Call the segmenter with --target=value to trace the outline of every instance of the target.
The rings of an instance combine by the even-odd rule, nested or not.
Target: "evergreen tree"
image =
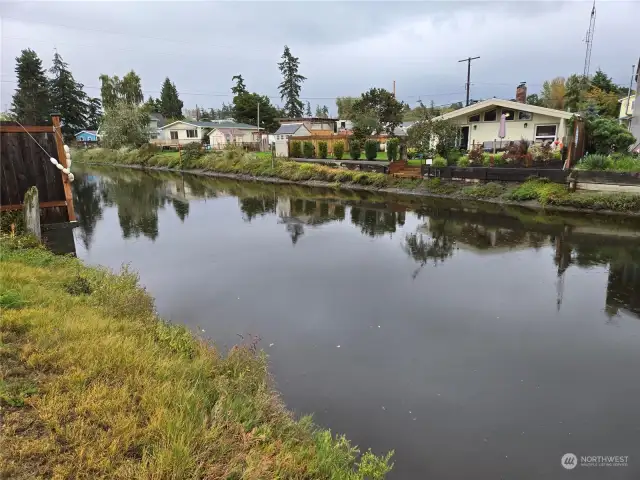
[[[305,116],[307,117],[311,117],[312,116],[311,105],[309,101],[307,101],[306,104]]]
[[[327,106],[325,104],[322,108],[322,114],[321,116],[325,118],[329,118],[329,110]]]
[[[281,84],[279,85],[279,89],[281,100],[285,101],[284,110],[287,116],[291,118],[301,117],[303,114],[303,104],[299,97],[302,84],[306,78],[298,73],[299,67],[299,58],[292,55],[288,46],[285,45],[282,57],[282,62],[277,64],[283,77]]]
[[[242,75],[233,75],[232,80],[236,82],[236,85],[232,87],[231,91],[234,95],[234,96],[246,93],[248,93]]]
[[[592,78],[590,83],[592,88],[593,87],[597,88],[606,93],[618,93],[619,88],[607,74],[600,69],[598,69]]]
[[[86,128],[90,130],[98,130],[102,117],[102,112],[101,103],[100,99],[96,98],[88,98],[88,107]]]
[[[145,105],[151,113],[160,113],[161,111],[161,103],[160,99],[155,99],[151,96],[150,95],[146,103],[145,101]]]
[[[315,113],[315,117],[321,117],[323,116],[322,112],[322,108],[318,105],[316,105]]]
[[[583,75],[572,74],[566,79],[564,90],[564,108],[572,112],[576,112],[582,109],[585,95],[587,88],[587,82]]]
[[[68,140],[73,138],[74,134],[83,129],[87,128],[89,111],[89,106],[87,96],[83,90],[83,85],[76,82],[68,67],[60,55],[56,52],[53,58],[53,64],[49,71],[52,75],[50,82],[51,108],[56,112],[60,113],[62,122],[62,130],[64,138]]]
[[[243,93],[234,97],[233,102],[233,109],[232,116],[238,122],[253,125],[257,125],[257,115],[258,103],[260,106],[260,123],[259,127],[266,129],[267,132],[274,132],[279,126],[278,117],[279,119],[278,111],[271,103],[267,96],[262,96],[256,93]]]
[[[11,112],[21,123],[34,125],[46,123],[49,120],[51,111],[49,92],[49,85],[41,61],[35,52],[30,49],[22,50],[20,57],[16,57],[16,65],[15,70],[18,81],[17,82],[18,86],[13,97]]]
[[[183,103],[179,98],[176,86],[173,84],[167,76],[162,86],[160,97],[160,111],[165,117],[175,119],[183,119],[182,113]]]

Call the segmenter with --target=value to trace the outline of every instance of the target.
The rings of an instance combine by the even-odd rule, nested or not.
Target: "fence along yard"
[[[42,224],[67,222],[75,220],[71,188],[66,175],[53,165],[49,158],[19,124],[12,122],[0,122],[0,153],[2,157],[0,185],[0,211],[21,210],[26,191],[32,186],[36,186],[39,194]],[[40,126],[24,126],[42,148],[66,167],[66,160],[60,130],[59,117],[52,116],[52,125]]]

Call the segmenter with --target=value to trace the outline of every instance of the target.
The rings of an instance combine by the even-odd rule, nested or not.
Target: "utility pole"
[[[625,116],[628,116],[629,114],[630,98],[634,79],[636,70],[635,65],[632,65],[632,70],[629,87],[628,92],[627,101],[625,111]]]
[[[393,95],[395,99],[396,96],[396,82],[397,81],[393,80]]]
[[[199,121],[199,109],[197,103],[196,106],[196,121]]]
[[[259,151],[262,151],[262,136],[260,130],[260,104],[258,100],[257,105],[257,125],[258,129]]]
[[[463,62],[467,62],[468,64],[467,76],[466,89],[466,106],[469,106],[470,98],[470,79],[471,65],[471,61],[481,58],[478,56],[476,57],[469,57],[465,59],[459,60],[459,63]]]

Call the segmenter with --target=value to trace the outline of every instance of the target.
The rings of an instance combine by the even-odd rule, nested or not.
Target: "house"
[[[322,117],[303,117],[299,118],[288,118],[278,119],[281,125],[289,125],[293,124],[296,125],[303,124],[308,131],[310,135],[333,135],[336,131],[336,125],[337,119],[326,118]]]
[[[636,139],[636,142],[630,148],[631,151],[640,152],[640,102],[635,101],[632,108],[628,109],[633,111],[629,120],[629,131],[633,134]],[[640,92],[640,60],[639,58],[637,68],[635,76],[636,88],[636,97],[638,92]]]
[[[225,128],[230,128],[236,130],[241,130],[258,131],[257,127],[245,124],[225,121],[195,121],[179,120],[163,126],[160,129],[162,133],[156,143],[161,143],[167,145],[181,145],[194,142],[199,142],[214,129]]]
[[[303,137],[310,136],[311,133],[301,121],[300,123],[282,123],[278,130],[274,133],[275,141],[275,148],[276,156],[281,157],[287,157],[289,153],[288,148],[288,141],[290,137]]]
[[[211,122],[216,124],[208,134],[209,138],[209,143],[212,149],[223,149],[229,144],[241,145],[258,144],[261,140],[260,130],[257,126],[227,121],[222,122]]]
[[[447,120],[453,122],[461,127],[460,148],[467,150],[480,143],[486,149],[493,148],[494,142],[499,143],[524,140],[532,142],[540,142],[562,140],[567,136],[567,122],[576,114],[569,112],[532,105],[526,103],[526,86],[522,83],[517,89],[515,101],[495,98],[482,101],[442,115],[434,118],[434,120]],[[506,115],[506,136],[501,140],[498,135],[500,122],[502,114]]]
[[[165,124],[165,117],[161,113],[157,113],[153,112],[155,113],[150,113],[149,126],[148,125],[149,135],[149,139],[157,139],[161,137],[162,133],[161,129]]]
[[[77,142],[91,142],[95,143],[99,140],[99,136],[97,131],[91,130],[84,130],[75,134],[75,138]]]

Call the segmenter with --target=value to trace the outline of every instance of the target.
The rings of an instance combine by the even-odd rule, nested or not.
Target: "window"
[[[187,138],[197,138],[197,130],[186,130],[187,136]]]
[[[177,140],[178,138],[178,132],[176,131],[170,131],[170,139],[173,140]]]
[[[477,115],[473,115],[468,118],[468,122],[471,123],[480,122],[480,114],[475,114]]]
[[[535,128],[535,140],[547,141],[548,140],[555,140],[556,136],[557,129],[557,125],[537,125]]]
[[[346,129],[346,121],[342,121],[341,120],[340,125],[342,129]]]
[[[530,112],[519,111],[518,114],[518,120],[523,120],[528,121],[532,120],[533,116],[534,115]]]
[[[506,121],[514,121],[515,119],[515,111],[511,109],[503,109],[502,112],[502,114],[506,115]]]
[[[485,122],[489,122],[496,121],[497,119],[497,109],[492,109],[494,110],[486,111],[484,114],[484,120]]]

